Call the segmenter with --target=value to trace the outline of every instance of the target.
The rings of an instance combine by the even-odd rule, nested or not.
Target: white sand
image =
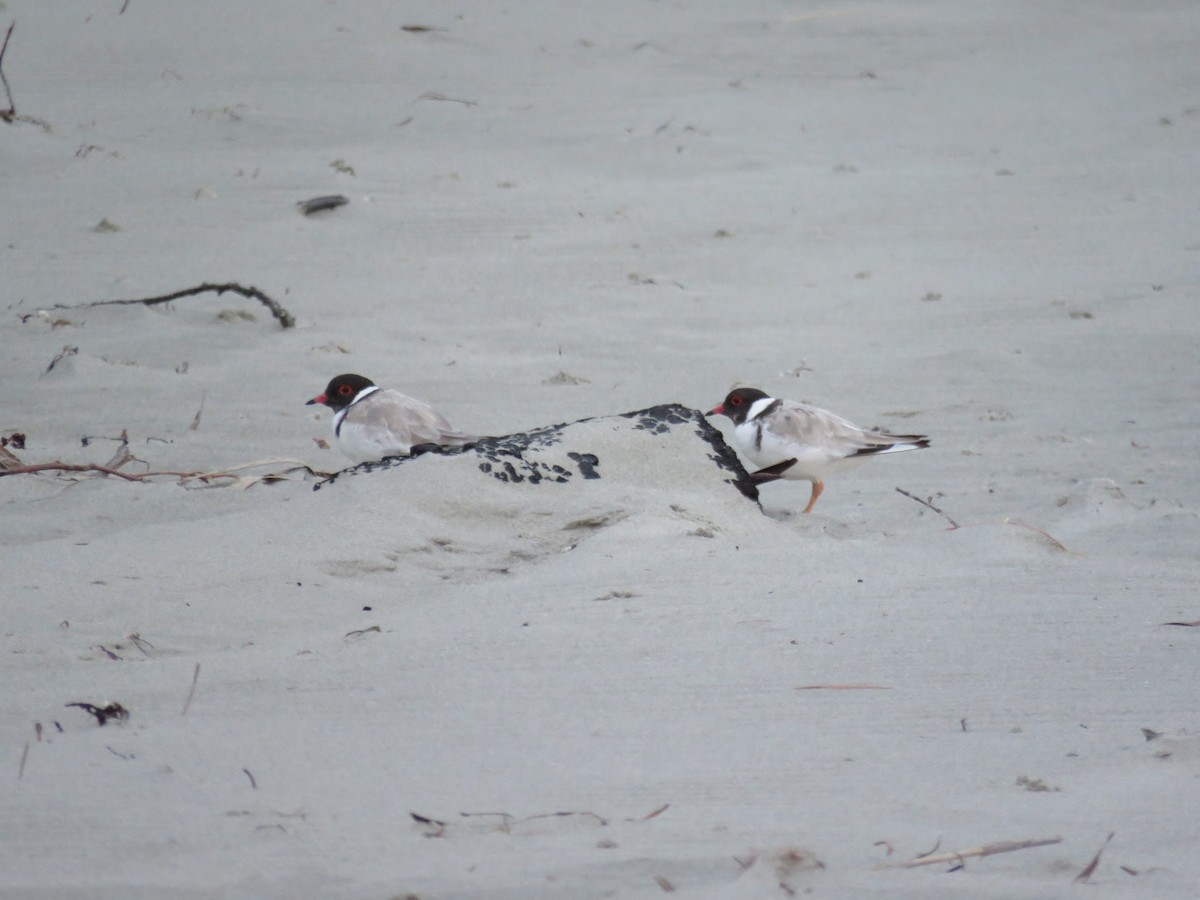
[[[553,3],[207,2],[4,0],[0,24],[17,23],[3,66],[22,120],[0,126],[2,435],[27,434],[22,462],[105,463],[124,428],[142,470],[214,471],[262,459],[298,458],[325,472],[344,464],[327,440],[329,411],[302,405],[336,373],[354,370],[431,402],[462,429],[493,435],[672,402],[707,410],[737,381],[829,407],[861,424],[930,434],[933,449],[879,460],[834,480],[810,517],[805,483],[764,487],[764,515],[723,481],[701,446],[668,434],[665,461],[622,427],[580,426],[571,439],[603,447],[601,480],[501,485],[465,457],[430,456],[312,489],[313,479],[276,462],[287,481],[244,488],[43,473],[0,478],[0,895],[6,898],[398,898],[784,897],[1061,898],[1110,833],[1089,897],[1195,897],[1200,875],[1197,629],[1162,624],[1199,619],[1197,413],[1200,6],[1193,3]],[[253,285],[285,305],[299,324],[285,331],[252,299],[207,294],[162,306],[55,310],[53,305],[160,295],[208,281]],[[953,864],[886,869],[920,854],[1056,836],[1062,843]],[[102,726],[73,702],[122,703],[131,719]],[[294,203],[335,192],[351,204],[305,219]],[[961,528],[892,489],[934,501]]]

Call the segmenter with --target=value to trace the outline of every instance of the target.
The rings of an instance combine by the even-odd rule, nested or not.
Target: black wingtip
[[[786,471],[796,464],[797,460],[795,458],[791,458],[764,468],[750,474],[750,478],[754,483],[759,484],[766,483],[783,478]]]

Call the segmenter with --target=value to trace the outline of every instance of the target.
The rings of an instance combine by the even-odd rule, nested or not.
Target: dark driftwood
[[[139,304],[149,306],[170,302],[175,300],[208,292],[215,292],[219,295],[228,292],[236,293],[246,298],[258,300],[266,306],[285,329],[296,326],[294,317],[276,301],[255,287],[248,287],[235,283],[205,283],[198,286],[181,290],[165,295],[136,299],[108,300],[91,302],[75,306],[56,304],[55,308],[64,309],[76,309],[110,305],[132,305]]]
[[[331,210],[349,203],[348,199],[342,195],[325,195],[298,202],[297,206],[305,216],[322,211]]]
[[[87,702],[72,702],[64,705],[68,707],[79,707],[96,718],[98,725],[103,726],[111,719],[117,721],[126,721],[129,717],[129,711],[119,703],[111,702],[102,708]]]

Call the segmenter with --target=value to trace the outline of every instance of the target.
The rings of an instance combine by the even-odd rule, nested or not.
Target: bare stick
[[[961,527],[948,514],[928,501],[922,499],[896,486],[895,490],[904,495],[937,513],[947,520],[952,525],[952,530]]]
[[[1099,864],[1102,854],[1109,844],[1115,835],[1115,832],[1110,832],[1106,839],[1089,864],[1074,878],[1074,883],[1078,883],[1087,882],[1094,873]]]
[[[29,743],[25,742],[19,765],[18,774],[18,780],[23,780],[23,776],[30,747]]]
[[[976,857],[980,858],[997,854],[1056,844],[1062,841],[1061,837],[1054,838],[998,842],[962,851],[922,856],[900,865],[898,867],[907,868],[961,861],[967,858]],[[889,865],[884,865],[883,868],[896,867]]]
[[[930,850],[917,854],[916,859],[920,859],[928,857],[937,852],[941,845],[942,839],[940,835],[934,845]]]
[[[0,46],[0,80],[3,84],[8,102],[8,107],[4,110],[0,110],[0,118],[7,122],[11,123],[14,119],[16,115],[15,105],[9,85],[3,71],[3,61],[9,42],[12,33],[15,27],[15,19],[8,28],[2,46]]]
[[[11,475],[36,473],[44,471],[83,472],[96,472],[107,475],[113,475],[129,481],[141,481],[144,476],[125,473],[117,470],[95,464],[65,464],[60,462],[28,465],[0,471],[0,477]]]
[[[248,287],[235,283],[203,283],[203,284],[164,295],[137,299],[95,301],[75,306],[56,304],[54,308],[65,309],[75,309],[109,305],[142,305],[151,306],[207,292],[215,292],[220,295],[226,292],[236,293],[248,299],[255,299],[265,304],[284,329],[294,327],[295,318],[277,302],[255,287]]]
[[[797,686],[794,690],[889,690],[893,688],[881,684],[860,683],[822,683]]]
[[[257,479],[262,481],[281,480],[292,471],[303,470],[314,476],[327,477],[329,473],[319,472],[299,461],[288,458],[280,458],[239,465],[219,472],[150,471],[139,473],[126,473],[111,465],[102,466],[97,464],[70,464],[59,462],[25,465],[9,468],[0,467],[0,477],[9,475],[34,474],[41,472],[93,472],[104,475],[114,475],[126,481],[142,482],[155,477],[169,476],[178,478],[182,485],[191,480],[198,480],[207,484],[216,479],[231,479],[235,481],[241,478],[237,473],[244,470],[284,462],[295,463],[282,473],[269,473]],[[130,456],[117,462],[122,465],[135,457]]]
[[[70,464],[54,462],[19,467],[0,471],[0,477],[11,475],[36,473],[46,471],[71,472],[94,472],[105,475],[113,475],[128,481],[140,482],[155,476],[172,476],[184,479],[198,478],[202,480],[213,478],[236,478],[232,473],[218,473],[158,471],[135,474],[122,472],[115,468],[94,464]]]
[[[181,715],[186,715],[193,699],[197,684],[200,668],[200,664],[198,661],[195,665],[191,686],[183,707],[181,711]]]
[[[60,362],[64,359],[78,354],[78,347],[73,347],[67,344],[51,361],[43,374],[49,373]]]
[[[461,103],[466,106],[479,106],[478,101],[451,97],[436,92],[430,91],[421,95],[418,99],[436,101]]]
[[[133,632],[127,636],[127,639],[135,645],[145,656],[150,657],[152,656],[147,647],[154,649],[154,645],[142,638],[139,633]]]
[[[252,789],[257,789],[257,784],[255,779],[251,772],[247,768],[243,768],[243,772],[248,778],[250,782]]]
[[[200,403],[195,415],[187,431],[197,431],[199,427],[204,406],[206,395],[203,391]]]

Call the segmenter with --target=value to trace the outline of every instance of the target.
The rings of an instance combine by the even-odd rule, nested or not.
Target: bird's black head
[[[756,401],[769,397],[766,393],[756,388],[739,388],[729,393],[722,404],[709,411],[708,415],[725,415],[731,419],[735,425],[741,425],[746,419],[750,409]]]
[[[332,379],[323,393],[307,401],[306,405],[319,404],[325,405],[335,411],[345,408],[357,397],[362,390],[374,386],[374,382],[360,375],[354,374],[342,374]]]

